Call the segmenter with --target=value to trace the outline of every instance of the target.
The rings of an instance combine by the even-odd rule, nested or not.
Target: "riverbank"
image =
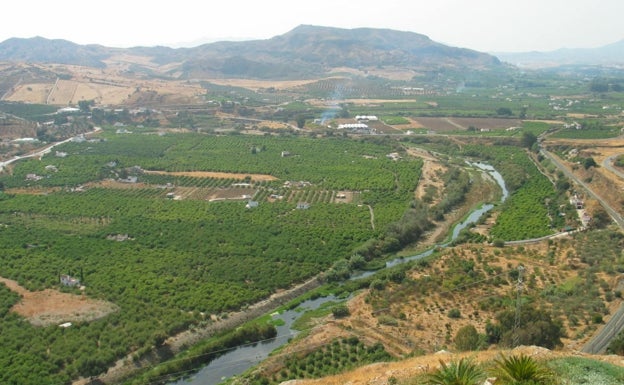
[[[222,318],[205,326],[191,329],[169,338],[160,347],[155,347],[138,360],[131,354],[117,361],[106,373],[96,377],[84,378],[74,381],[71,385],[89,385],[116,384],[136,374],[142,370],[153,366],[165,360],[172,358],[177,354],[201,340],[211,337],[220,332],[233,329],[242,325],[248,321],[273,311],[288,302],[321,285],[317,277],[315,277],[290,289],[276,293],[267,299],[252,305],[246,309],[228,314],[227,318]]]
[[[153,349],[148,353],[137,359],[133,353],[120,360],[104,374],[95,378],[76,381],[72,385],[115,384],[136,374],[140,371],[172,358],[177,354],[201,340],[212,337],[219,332],[233,329],[240,326],[246,322],[275,310],[287,302],[307,292],[320,286],[319,279],[315,277],[291,289],[273,295],[267,299],[251,306],[247,309],[229,314],[227,318],[220,319],[205,326],[188,330],[168,339],[160,346]],[[492,208],[492,204],[474,211],[479,214],[473,218],[471,214],[468,219],[459,226],[465,226],[478,220],[480,216]],[[506,196],[506,190],[501,176],[497,174],[494,178],[503,192],[503,201]],[[487,190],[473,196],[478,197],[492,197],[496,194],[488,188]],[[400,263],[422,256],[418,255],[408,258],[398,258],[394,263]],[[483,172],[496,173],[493,169],[478,167]],[[452,237],[457,237],[459,231],[456,227]],[[386,264],[387,268],[393,265],[392,261]],[[487,182],[482,186],[491,186]]]

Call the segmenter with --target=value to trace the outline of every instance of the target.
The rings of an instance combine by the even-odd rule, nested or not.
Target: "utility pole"
[[[519,339],[518,330],[520,326],[521,310],[521,300],[522,300],[521,296],[523,288],[523,276],[524,268],[521,264],[518,269],[517,292],[516,304],[515,319],[513,331],[512,347],[515,347],[519,345]]]

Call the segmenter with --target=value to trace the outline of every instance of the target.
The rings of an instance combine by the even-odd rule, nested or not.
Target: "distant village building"
[[[26,175],[25,180],[30,181],[38,181],[44,178],[42,177],[44,176],[40,176],[36,174],[30,173]]]
[[[35,138],[25,137],[23,138],[19,138],[12,140],[12,143],[18,144],[31,143],[36,142],[39,140]]]
[[[584,208],[584,203],[582,199],[576,194],[574,194],[570,199],[570,204],[575,207],[575,209],[579,210]]]
[[[65,286],[73,287],[81,285],[80,284],[80,280],[76,278],[72,277],[68,275],[60,275],[60,283]]]
[[[378,121],[378,117],[373,115],[357,115],[355,118],[355,120],[359,122],[368,121]]]
[[[69,113],[75,113],[80,112],[80,110],[79,108],[71,107],[66,107],[58,109],[56,113],[58,114]]]
[[[339,124],[337,128],[340,129],[360,130],[368,129],[370,127],[369,126],[363,123],[347,123],[345,124]]]
[[[578,130],[582,129],[582,124],[579,123],[575,121],[571,123],[565,123],[564,126],[565,129],[574,129]]]
[[[312,183],[308,181],[287,181],[285,182],[284,182],[283,186],[287,188],[301,188],[308,187],[312,185]]]
[[[123,179],[121,178],[118,179],[119,182],[124,183],[130,183],[132,184],[137,183],[138,179],[138,177],[136,176],[128,176],[128,177]]]

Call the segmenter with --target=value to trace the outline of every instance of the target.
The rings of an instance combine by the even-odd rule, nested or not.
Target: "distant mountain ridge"
[[[580,48],[576,49],[564,48],[547,52],[539,52],[535,51],[531,52],[513,53],[493,53],[501,60],[520,67],[532,67],[536,68],[569,65],[624,65],[624,38],[620,41],[597,48]]]
[[[58,39],[48,39],[38,36],[31,38],[11,38],[6,40],[0,44],[0,60],[7,61],[18,61],[78,65],[98,68],[106,66],[101,60],[111,55],[108,48],[97,45],[80,45],[66,40]]]
[[[80,45],[64,40],[51,40],[39,37],[28,39],[13,38],[0,43],[0,60],[68,64],[103,68],[106,59],[121,53],[150,57],[152,61],[160,65],[180,63],[171,72],[187,78],[208,76],[270,78],[287,78],[320,75],[335,67],[365,68],[387,66],[417,69],[446,68],[460,69],[464,68],[485,69],[502,66],[497,58],[488,54],[468,49],[447,46],[433,41],[426,36],[412,32],[367,28],[347,29],[302,25],[284,34],[264,40],[217,42],[190,48],[149,47],[113,48],[96,45]]]

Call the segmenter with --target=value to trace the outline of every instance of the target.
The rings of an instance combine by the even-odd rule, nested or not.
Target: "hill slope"
[[[507,356],[524,354],[532,357],[538,361],[544,361],[571,358],[586,360],[583,369],[585,373],[585,378],[593,378],[599,380],[615,380],[607,375],[605,371],[599,370],[600,366],[596,364],[589,364],[595,361],[622,368],[624,363],[619,356],[588,355],[577,352],[570,352],[552,351],[544,348],[533,346],[521,346],[511,350],[491,350],[478,352],[450,353],[443,351],[433,354],[415,357],[395,362],[376,363],[359,368],[349,372],[317,379],[310,379],[292,380],[281,384],[284,385],[334,385],[349,384],[354,385],[377,384],[416,384],[415,378],[421,378],[439,367],[441,362],[449,363],[465,357],[479,363],[487,363],[498,358],[501,354]],[[588,383],[581,379],[581,383]],[[594,382],[598,383],[608,383],[606,382]]]
[[[32,62],[67,64],[100,68],[106,66],[101,60],[111,55],[113,50],[102,46],[94,45],[79,45],[69,41],[60,39],[48,39],[41,37],[35,37],[33,38],[12,38],[0,43],[0,60],[7,61]]]
[[[147,58],[159,66],[167,65],[167,73],[181,78],[222,77],[247,77],[271,79],[284,78],[297,78],[321,75],[335,67],[366,68],[384,66],[400,67],[424,70],[451,68],[460,70],[465,68],[478,69],[499,68],[501,64],[496,57],[468,49],[450,47],[433,41],[427,37],[416,33],[373,28],[345,29],[302,25],[289,32],[270,39],[238,42],[220,42],[202,45],[194,48],[138,47],[126,49],[105,47],[97,45],[79,45],[63,40],[50,40],[39,37],[28,39],[8,39],[0,44],[0,60],[69,64],[93,67],[104,67],[106,59],[119,55],[130,55]]]

